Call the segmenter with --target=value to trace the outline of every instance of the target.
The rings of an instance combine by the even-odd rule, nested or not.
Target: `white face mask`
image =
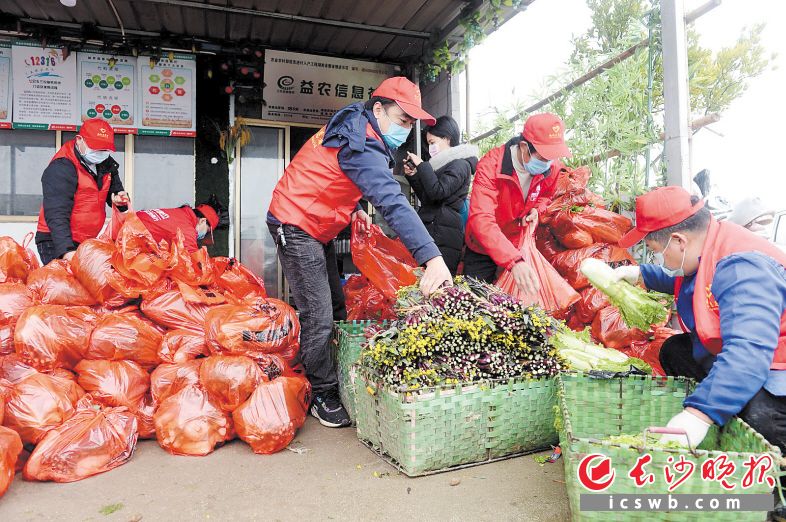
[[[436,156],[441,151],[438,144],[434,143],[435,144],[430,144],[428,149],[429,151],[429,155],[432,157]]]
[[[110,152],[106,150],[92,150],[85,144],[86,151],[82,155],[86,162],[92,164],[96,165],[101,163],[107,159],[110,155]]]

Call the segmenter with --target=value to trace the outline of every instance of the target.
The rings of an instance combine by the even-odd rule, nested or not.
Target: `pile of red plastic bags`
[[[299,321],[293,309],[282,301],[267,297],[262,280],[233,258],[211,258],[204,248],[192,254],[183,247],[182,236],[172,243],[156,243],[133,212],[128,214],[113,240],[106,236],[82,242],[70,262],[56,260],[41,268],[32,252],[7,237],[0,237],[0,495],[4,494],[16,471],[23,470],[26,480],[76,481],[115,468],[131,458],[138,438],[156,438],[163,449],[177,455],[206,455],[225,442],[239,436],[257,453],[273,453],[286,447],[304,423],[311,393],[310,385],[295,361],[299,348]]]
[[[595,258],[608,263],[613,267],[636,263],[627,250],[617,246],[618,241],[632,226],[631,220],[624,216],[605,209],[603,199],[586,189],[591,173],[587,166],[576,169],[561,171],[554,197],[535,234],[536,246],[544,256],[579,294],[579,298],[574,305],[560,313],[559,317],[565,319],[569,327],[578,331],[590,327],[593,338],[605,346],[623,351],[630,356],[637,357],[650,364],[656,374],[664,374],[657,359],[663,339],[677,332],[659,325],[647,332],[627,326],[616,307],[612,306],[603,293],[591,286],[589,281],[578,268],[585,258]]]

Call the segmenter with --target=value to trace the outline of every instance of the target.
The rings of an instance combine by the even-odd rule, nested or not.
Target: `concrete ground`
[[[324,429],[311,417],[292,445],[298,452],[285,450],[272,456],[255,455],[245,443],[237,439],[206,457],[172,456],[160,448],[155,441],[141,441],[131,461],[107,473],[69,484],[25,482],[18,476],[0,502],[0,521],[129,521],[265,520],[383,520],[412,521],[431,520],[558,521],[570,518],[561,463],[538,465],[531,455],[451,472],[419,478],[408,478],[392,468],[359,442],[353,429]]]

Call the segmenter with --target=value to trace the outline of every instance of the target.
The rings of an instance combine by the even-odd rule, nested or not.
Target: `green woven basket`
[[[721,429],[713,427],[695,453],[680,449],[638,448],[599,440],[613,435],[642,433],[646,427],[665,426],[672,417],[683,409],[682,403],[694,386],[693,380],[636,376],[612,379],[596,379],[581,375],[562,374],[558,379],[560,442],[565,465],[566,485],[574,521],[594,520],[607,521],[711,520],[716,521],[766,520],[766,512],[643,512],[580,511],[580,494],[590,494],[577,480],[578,464],[586,455],[596,453],[611,457],[617,479],[603,494],[668,494],[668,487],[663,477],[663,469],[670,457],[677,461],[682,455],[696,465],[695,472],[672,494],[706,494],[721,495],[727,492],[716,481],[704,481],[701,476],[701,464],[708,458],[717,457],[723,453],[737,468],[733,481],[739,483],[745,468],[741,464],[751,456],[771,455],[774,463],[781,463],[781,452],[737,417]],[[638,490],[627,474],[642,453],[649,453],[653,460],[645,467],[648,472],[655,473],[656,482]],[[733,493],[771,493],[767,485],[756,485],[743,491],[738,484]],[[705,451],[704,447],[721,448],[717,451]]]
[[[333,351],[337,370],[339,385],[339,394],[342,403],[353,421],[355,420],[355,385],[350,376],[354,371],[353,366],[359,359],[365,339],[364,331],[369,326],[380,323],[376,321],[342,321],[334,323]]]
[[[556,383],[555,379],[541,380],[517,379],[433,387],[407,392],[397,392],[378,385],[358,371],[353,375],[357,384],[356,413],[358,436],[367,446],[408,476],[420,476],[493,461],[547,448],[556,443],[557,435],[554,426],[554,407],[556,399]]]

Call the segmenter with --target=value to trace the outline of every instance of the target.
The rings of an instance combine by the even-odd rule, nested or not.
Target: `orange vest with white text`
[[[94,176],[82,164],[77,157],[74,149],[76,140],[71,140],[64,144],[50,161],[54,161],[60,158],[67,158],[75,167],[77,174],[77,188],[73,198],[73,206],[70,219],[70,223],[72,238],[75,243],[81,243],[86,240],[97,237],[104,225],[106,217],[106,203],[111,183],[111,173],[107,172],[101,178],[101,183],[99,187]],[[42,205],[39,215],[37,231],[47,233],[51,232],[46,222],[43,205]]]
[[[294,157],[286,169],[283,178],[278,181],[272,196],[269,212],[282,223],[297,226],[322,243],[327,243],[333,239],[350,223],[352,214],[363,195],[352,180],[348,178],[340,168],[338,157],[339,148],[326,147],[321,144],[325,133],[325,127],[323,127],[307,141]],[[367,124],[366,137],[381,141],[380,136]]]
[[[772,258],[786,268],[786,254],[780,250],[767,240],[735,224],[727,222],[718,222],[712,218],[708,231],[695,281],[693,304],[696,332],[704,347],[713,355],[718,355],[723,348],[720,325],[720,313],[718,304],[711,292],[712,285],[717,265],[723,258],[736,253],[757,252]],[[774,370],[786,370],[786,312],[781,316],[780,327],[780,334],[771,367]],[[676,300],[683,281],[683,277],[676,277],[674,294]]]

